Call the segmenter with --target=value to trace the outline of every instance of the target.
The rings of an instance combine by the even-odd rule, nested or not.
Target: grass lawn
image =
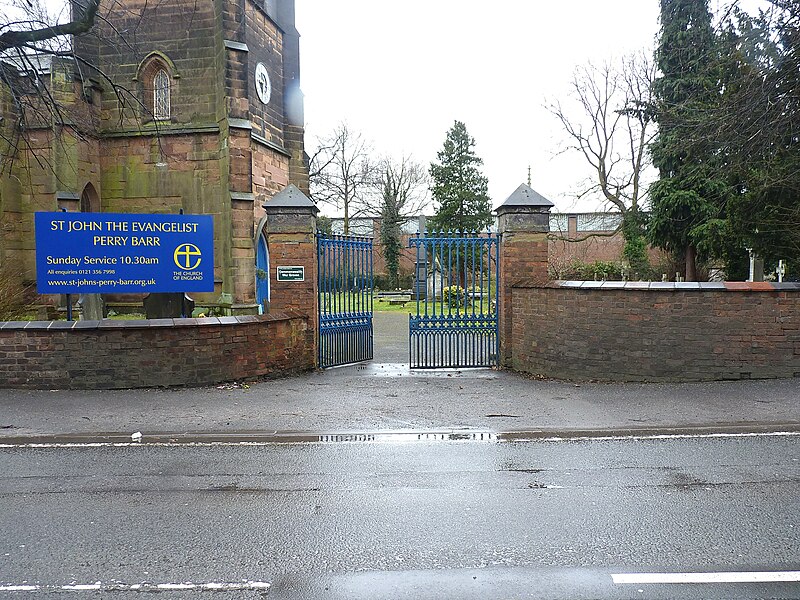
[[[409,314],[416,314],[417,306],[417,301],[412,299],[403,303],[390,303],[389,298],[380,298],[374,295],[372,306],[373,312],[389,312]],[[107,318],[114,320],[137,320],[146,319],[146,315],[139,313],[132,313],[128,314],[116,314]],[[453,307],[449,313],[447,305],[442,305],[440,300],[435,305],[436,314],[447,314],[456,315],[463,311]],[[351,296],[349,305],[354,311],[360,306],[366,303],[364,297],[358,293],[357,298]],[[334,298],[338,308],[347,306],[347,299],[346,294],[340,293]],[[36,313],[29,313],[19,320],[36,320]],[[472,314],[472,310],[469,306],[465,312],[468,316]],[[433,314],[433,305],[428,305],[429,314]],[[424,302],[420,302],[420,308],[424,313]],[[66,318],[65,313],[60,313],[61,321]],[[475,315],[480,314],[476,304]],[[76,311],[75,317],[77,321],[78,315]]]
[[[358,312],[359,307],[368,308],[365,296],[360,293],[349,294],[343,293],[323,295],[322,302],[327,298],[329,303],[329,309],[333,312]],[[396,301],[392,302],[389,297],[380,297],[373,295],[372,312],[396,312],[408,314],[416,314],[417,306],[417,301],[413,299],[400,303]],[[473,314],[473,307],[461,308],[449,308],[447,304],[437,300],[434,307],[433,303],[428,305],[428,313],[433,315],[434,311],[438,315],[451,315],[455,316],[459,314],[474,315],[487,314],[489,307],[486,300],[481,308],[476,302]],[[421,311],[425,311],[425,303],[421,301],[419,305]]]
[[[405,303],[405,305],[401,304],[390,304],[388,299],[375,297],[373,303],[373,312],[392,312],[409,313],[416,312],[416,301],[412,300]]]
[[[359,307],[369,308],[366,296],[360,293],[351,294],[349,299],[347,293],[338,293],[334,295],[327,295],[329,299],[331,309],[342,310],[346,311],[349,309],[356,313]],[[372,310],[375,312],[394,312],[409,313],[416,310],[416,301],[409,301],[404,304],[390,304],[388,298],[379,298],[373,295]]]

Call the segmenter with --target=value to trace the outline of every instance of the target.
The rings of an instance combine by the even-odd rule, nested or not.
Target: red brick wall
[[[516,370],[557,378],[626,381],[689,381],[800,376],[800,287],[795,284],[690,284],[634,283],[597,287],[600,283],[586,282],[580,287],[564,287],[564,283],[541,288],[533,282],[518,283],[513,289],[514,322],[510,340],[513,348],[512,367]],[[580,282],[565,282],[577,286]]]
[[[313,233],[272,233],[267,237],[268,241],[270,268],[270,307],[280,310],[292,310],[316,318],[317,310],[317,254],[315,237]],[[277,282],[277,269],[278,267],[303,266],[305,274],[305,281]]]
[[[593,232],[583,232],[574,235],[559,237],[559,232],[552,232],[549,244],[549,260],[551,269],[557,274],[568,269],[571,262],[592,263],[598,261],[621,262],[624,242],[621,232],[610,235],[598,235],[594,237],[585,237]],[[667,262],[669,257],[663,252],[648,246],[648,255],[651,265],[657,265]]]
[[[499,314],[500,348],[500,363],[507,367],[514,351],[511,341],[517,312],[512,308],[512,286],[521,279],[528,278],[538,282],[547,282],[548,241],[546,233],[511,232],[504,234],[501,240],[499,250],[500,271],[499,292],[500,309]]]
[[[409,248],[409,239],[414,236],[407,234],[402,234],[400,239],[401,249],[399,260],[399,274],[402,276],[413,274],[416,261],[416,248]],[[373,238],[373,249],[372,253],[373,265],[373,270],[375,274],[388,275],[383,245],[380,239],[379,225]]]
[[[270,315],[234,317],[140,321],[23,322],[0,323],[0,388],[60,389],[103,389],[212,384],[227,381],[288,374],[313,369],[315,364],[313,332],[308,316],[274,312]]]

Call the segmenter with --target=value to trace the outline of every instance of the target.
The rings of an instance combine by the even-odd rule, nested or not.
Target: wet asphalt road
[[[193,446],[0,448],[0,598],[38,598],[65,585],[99,583],[100,590],[72,591],[66,597],[140,598],[144,595],[125,586],[244,581],[270,583],[270,589],[245,589],[209,594],[163,589],[160,597],[284,598],[800,598],[799,583],[766,584],[636,585],[613,583],[612,574],[658,571],[788,571],[800,569],[800,436],[762,437],[494,442],[337,443]],[[39,586],[39,591],[1,591],[22,584]]]

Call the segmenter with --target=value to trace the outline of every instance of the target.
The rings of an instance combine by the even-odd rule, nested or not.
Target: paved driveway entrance
[[[378,363],[408,364],[409,350],[409,314],[401,312],[376,312],[373,315],[374,341],[374,353],[373,362]]]

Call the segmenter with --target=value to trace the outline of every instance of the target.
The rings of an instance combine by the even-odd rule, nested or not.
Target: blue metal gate
[[[369,360],[373,359],[373,282],[372,239],[363,237],[317,234],[319,292],[319,367],[325,368]]]
[[[418,233],[408,244],[416,249],[416,260],[414,294],[416,301],[416,314],[410,314],[410,332],[409,359],[411,368],[457,368],[497,366],[498,362],[499,329],[498,324],[498,237],[493,233],[479,234],[443,233]]]

